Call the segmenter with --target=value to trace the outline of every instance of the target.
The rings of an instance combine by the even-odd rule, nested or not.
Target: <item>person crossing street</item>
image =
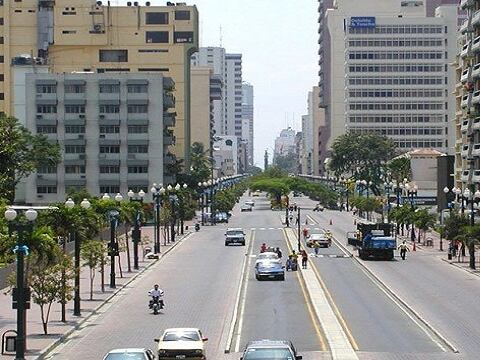
[[[411,250],[407,247],[406,241],[403,241],[398,247],[398,248],[400,251],[400,255],[403,261],[404,260],[406,259],[406,252]]]

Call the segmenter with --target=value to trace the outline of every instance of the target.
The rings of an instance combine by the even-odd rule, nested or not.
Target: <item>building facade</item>
[[[242,139],[247,141],[247,157],[249,166],[254,166],[254,90],[253,85],[245,82],[242,85],[242,122],[243,120],[242,129]]]
[[[70,191],[84,189],[94,196],[106,193],[114,194],[119,193],[126,194],[128,190],[148,192],[152,183],[173,183],[175,179],[167,175],[164,169],[175,162],[175,156],[167,151],[175,139],[172,128],[175,124],[175,99],[173,95],[174,84],[172,79],[158,74],[105,74],[87,73],[65,74],[37,74],[29,73],[23,85],[24,102],[24,125],[34,133],[46,135],[50,141],[58,143],[61,149],[62,159],[58,165],[42,167],[20,184],[17,190],[17,201],[29,203],[49,203],[63,201]],[[21,84],[17,84],[17,94],[21,95]],[[20,108],[20,97],[16,107]]]
[[[2,30],[3,42],[0,46],[0,77],[0,110],[10,115],[14,115],[12,107],[15,101],[12,88],[12,70],[10,65],[13,59],[25,54],[30,55],[35,59],[37,64],[47,64],[52,73],[69,73],[75,71],[83,71],[101,73],[127,73],[160,74],[174,78],[177,120],[174,131],[176,136],[175,155],[188,158],[188,148],[190,144],[190,56],[198,48],[198,12],[195,6],[178,5],[174,6],[110,6],[110,2],[102,5],[102,1],[88,0],[25,0],[21,1],[0,1],[0,16],[3,20]]]
[[[287,129],[283,129],[280,134],[277,138],[276,137],[273,157],[280,156],[284,156],[296,152],[296,148],[295,141],[296,131],[289,127]]]
[[[203,144],[204,149],[206,150],[210,149],[211,135],[211,106],[210,81],[212,74],[212,69],[208,67],[198,67],[192,66],[191,71],[191,120],[194,125],[192,129],[191,140],[192,144],[196,142]]]

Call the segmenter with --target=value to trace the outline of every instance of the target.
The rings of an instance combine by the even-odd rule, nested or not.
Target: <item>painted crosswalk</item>
[[[282,230],[287,228],[285,227],[261,227],[259,228],[253,227],[249,229],[252,231],[254,230],[257,231],[276,230]],[[308,228],[308,227],[306,228],[310,230],[308,231],[322,231],[323,229],[317,227],[313,228]]]
[[[319,254],[317,255],[313,252],[309,254],[310,257],[325,258],[350,258],[351,256],[352,255],[340,254]]]

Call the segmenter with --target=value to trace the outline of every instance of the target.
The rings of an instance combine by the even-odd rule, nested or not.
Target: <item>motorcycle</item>
[[[156,315],[160,312],[158,311],[164,308],[164,303],[162,299],[159,298],[161,297],[155,296],[154,296],[151,301],[150,299],[149,308],[153,310],[153,314]]]
[[[195,225],[195,230],[197,233],[200,229],[200,226],[197,222]]]

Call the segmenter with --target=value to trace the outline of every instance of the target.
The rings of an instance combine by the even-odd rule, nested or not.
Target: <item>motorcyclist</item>
[[[267,247],[266,243],[264,243],[261,245],[260,252],[263,253],[267,251]]]
[[[155,284],[153,288],[148,292],[148,296],[149,296],[152,298],[149,303],[149,307],[152,308],[155,301],[158,301],[160,305],[160,309],[164,307],[164,303],[162,299],[160,298],[164,296],[164,291],[161,289],[160,289],[158,284]]]

